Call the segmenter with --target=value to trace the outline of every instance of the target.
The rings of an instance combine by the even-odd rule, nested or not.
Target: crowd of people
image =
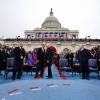
[[[4,72],[7,67],[7,58],[12,57],[14,58],[14,62],[13,71],[12,80],[18,79],[22,79],[21,78],[23,74],[23,67],[24,65],[28,65],[28,67],[36,66],[36,69],[34,78],[38,78],[39,77],[43,78],[44,76],[44,70],[47,66],[48,68],[48,74],[47,78],[51,78],[53,77],[51,68],[53,63],[54,64],[57,66],[58,70],[60,66],[59,61],[59,59],[64,58],[64,59],[68,59],[68,63],[73,69],[74,64],[77,62],[79,63],[80,71],[82,74],[82,79],[89,79],[89,69],[88,60],[92,58],[95,59],[97,59],[97,65],[99,69],[97,70],[100,70],[100,53],[99,46],[97,47],[92,48],[91,50],[85,49],[83,44],[81,44],[79,50],[77,52],[73,53],[69,50],[69,51],[65,53],[63,52],[60,54],[58,54],[56,49],[52,46],[48,45],[44,43],[42,43],[40,48],[37,48],[33,49],[33,51],[26,52],[24,48],[22,43],[20,43],[17,47],[13,48],[11,48],[7,46],[0,44],[0,75],[2,74],[2,70],[4,70]]]
[[[100,51],[97,49],[100,49],[96,47],[91,49],[92,50],[85,49],[83,44],[82,46],[81,44],[79,51],[77,53],[77,58],[79,62],[82,75],[82,79],[89,79],[89,72],[90,74],[89,69],[89,59],[97,59],[97,63],[98,69],[99,71],[100,66],[99,62],[100,64],[99,59],[100,61]],[[96,67],[95,65],[94,67]],[[91,63],[92,63],[92,62],[91,61]]]
[[[47,45],[44,43],[42,43],[40,48],[37,48],[32,51],[26,52],[24,48],[23,49],[23,44],[21,43],[20,45],[14,48],[10,48],[4,45],[0,44],[0,75],[2,70],[6,70],[7,66],[7,60],[9,57],[13,57],[14,58],[14,62],[13,71],[12,80],[15,80],[17,77],[17,79],[21,79],[23,73],[23,69],[24,63],[26,66],[26,63],[29,67],[36,66],[36,73],[35,78],[39,77],[37,76],[43,77],[44,69],[47,65],[48,67],[48,76],[46,77],[51,78],[52,78],[52,73],[51,68],[53,60],[54,54],[55,53],[52,48],[48,45]]]

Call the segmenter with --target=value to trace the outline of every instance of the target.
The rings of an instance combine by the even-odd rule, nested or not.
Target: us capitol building
[[[63,39],[72,39],[72,37],[77,38],[78,38],[78,34],[79,34],[78,30],[70,30],[67,28],[63,28],[62,29],[61,24],[55,16],[53,16],[53,12],[51,7],[50,16],[46,18],[44,22],[42,23],[41,28],[37,28],[34,30],[26,30],[25,33],[25,37],[29,39],[30,38],[41,39],[48,40],[52,39],[50,40]]]
[[[58,52],[59,53],[63,51],[71,50],[73,52],[77,51],[79,49],[79,45],[82,44],[84,44],[86,48],[91,49],[93,47],[100,45],[100,39],[92,39],[88,38],[84,39],[79,39],[79,31],[77,30],[71,30],[67,28],[63,28],[61,25],[61,24],[58,20],[53,14],[52,7],[51,10],[49,14],[50,14],[49,17],[47,17],[44,21],[41,26],[41,28],[36,28],[33,30],[25,30],[24,35],[25,33],[25,38],[23,38],[17,37],[16,39],[12,38],[14,39],[5,39],[1,40],[2,43],[11,47],[15,47],[16,46],[20,43],[23,43],[24,45],[24,49],[25,47],[26,51],[33,50],[35,48],[36,48],[40,47],[42,42],[44,42],[50,45],[52,45],[56,47]]]

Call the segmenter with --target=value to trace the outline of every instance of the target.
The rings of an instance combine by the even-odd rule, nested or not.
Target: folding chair
[[[73,75],[73,71],[72,67],[68,64],[68,59],[62,58],[60,58],[59,61],[59,68],[61,71],[72,72],[72,76]]]
[[[74,71],[76,76],[76,72],[77,74],[78,72],[81,77],[81,72],[79,60],[75,58],[74,57],[73,64],[73,73]]]
[[[88,60],[89,70],[90,74],[92,72],[96,72],[98,75],[99,78],[99,72],[97,63],[97,59],[90,59]]]
[[[14,61],[15,61],[13,57],[9,57],[8,59],[7,57],[7,65],[5,71],[5,77],[7,80],[8,74],[9,72],[13,72],[14,68]]]
[[[29,73],[30,71],[32,76],[32,72],[36,72],[36,65],[29,66],[28,64],[24,64],[23,68],[23,72],[24,70],[28,75],[28,71]]]

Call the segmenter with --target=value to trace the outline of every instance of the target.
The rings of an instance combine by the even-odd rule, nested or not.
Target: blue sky
[[[41,25],[45,19],[45,18],[49,16],[50,8],[53,8],[54,16],[57,17],[62,26],[63,27],[71,29],[79,30],[80,34],[80,38],[84,38],[87,36],[91,36],[91,38],[99,38],[100,40],[100,10],[100,0],[0,0],[0,37],[5,37],[3,38],[10,37],[15,37],[19,35],[22,37],[24,36],[24,31],[27,30],[31,30],[37,27],[41,27]]]

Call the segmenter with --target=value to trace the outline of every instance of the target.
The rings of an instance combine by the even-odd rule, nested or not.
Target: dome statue
[[[53,17],[53,12],[51,7],[50,16],[46,18],[42,25],[42,28],[61,28],[61,25],[57,18],[54,16]]]

